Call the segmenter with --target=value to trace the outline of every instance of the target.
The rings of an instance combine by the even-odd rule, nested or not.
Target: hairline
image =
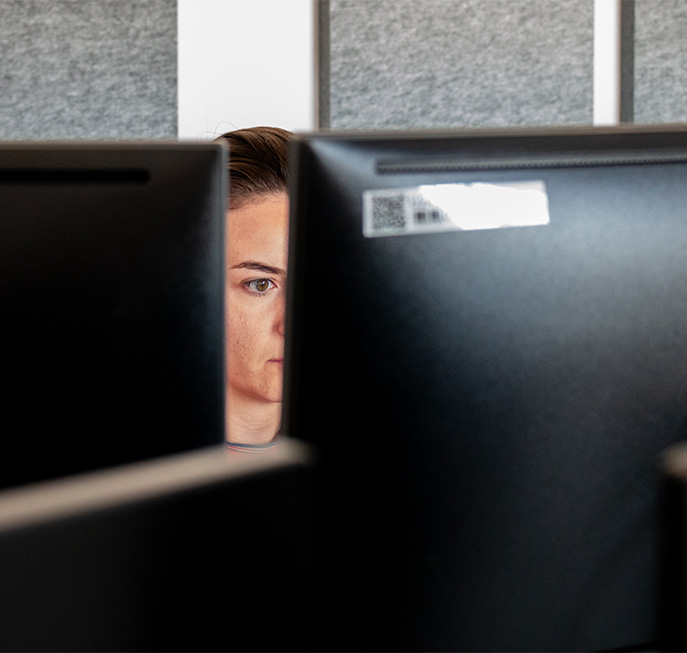
[[[274,199],[283,197],[288,200],[288,193],[286,188],[266,192],[254,193],[248,193],[233,197],[233,201],[230,200],[229,211],[237,210],[251,204],[260,204],[271,199]]]

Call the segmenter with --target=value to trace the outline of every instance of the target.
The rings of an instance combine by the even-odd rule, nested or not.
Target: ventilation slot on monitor
[[[0,170],[0,185],[82,185],[99,184],[112,185],[145,184],[150,180],[150,172],[145,169],[123,169],[105,170],[69,169],[46,169],[29,170],[15,169]]]
[[[687,163],[687,152],[672,153],[658,152],[654,154],[645,152],[634,154],[602,153],[558,155],[547,156],[539,155],[535,158],[530,158],[526,155],[509,157],[489,158],[488,153],[478,159],[438,158],[426,159],[418,158],[402,160],[378,159],[376,169],[378,174],[383,175],[486,171],[537,169],[622,166],[664,163]]]

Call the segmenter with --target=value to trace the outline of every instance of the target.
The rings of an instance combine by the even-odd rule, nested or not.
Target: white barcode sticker
[[[531,181],[500,183],[458,183],[426,185],[409,188],[369,190],[363,192],[363,232],[366,237],[376,237],[462,230],[493,229],[545,225],[550,221],[546,187],[543,181]]]

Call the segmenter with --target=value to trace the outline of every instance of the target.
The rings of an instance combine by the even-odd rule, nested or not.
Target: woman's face
[[[285,287],[287,260],[288,216],[288,199],[286,194],[260,196],[228,213],[226,298],[227,356],[229,394],[231,398],[263,402],[280,402],[282,394],[284,342]]]

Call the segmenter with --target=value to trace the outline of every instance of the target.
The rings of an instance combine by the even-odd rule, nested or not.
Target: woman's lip
[[[283,358],[277,358],[279,359],[274,358],[276,359],[270,359],[268,362],[280,364],[283,364]]]

